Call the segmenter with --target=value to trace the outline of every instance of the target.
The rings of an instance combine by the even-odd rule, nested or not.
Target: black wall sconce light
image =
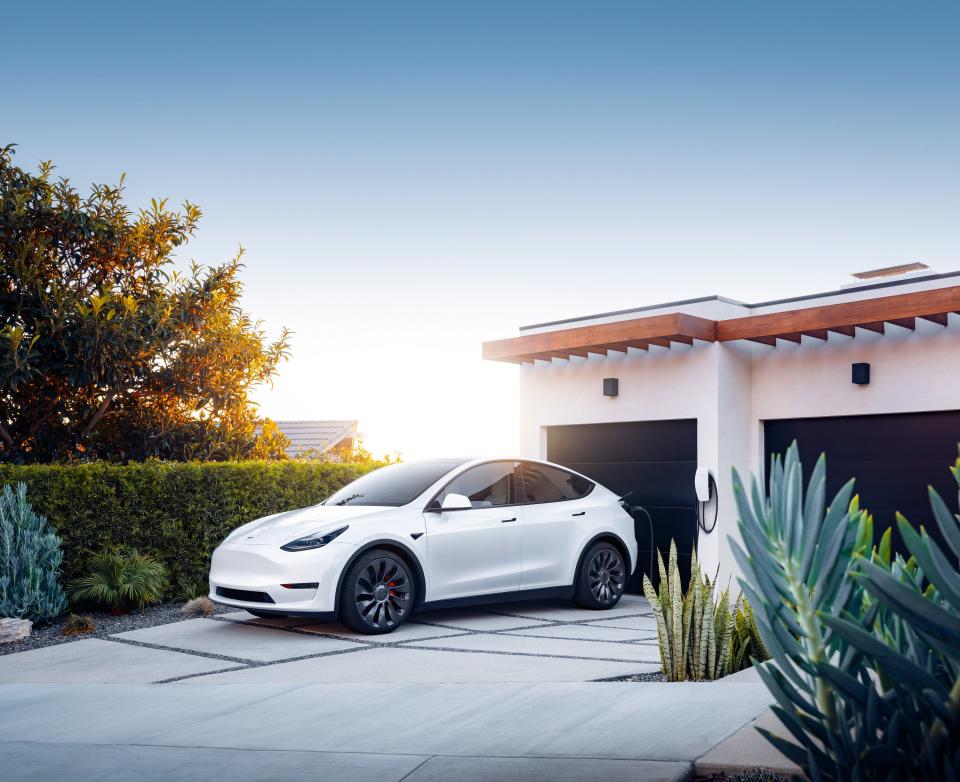
[[[607,397],[617,397],[619,390],[619,382],[618,378],[603,378],[603,395]]]
[[[870,363],[852,363],[852,383],[859,385],[866,385],[870,383]]]

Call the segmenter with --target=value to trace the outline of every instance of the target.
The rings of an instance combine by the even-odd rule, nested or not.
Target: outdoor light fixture
[[[852,363],[852,383],[859,385],[865,385],[870,383],[870,363]]]
[[[603,378],[603,395],[609,397],[617,397],[619,389],[619,382],[618,378]]]

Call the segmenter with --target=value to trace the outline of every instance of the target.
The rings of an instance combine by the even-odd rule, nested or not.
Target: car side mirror
[[[441,507],[441,511],[450,511],[472,509],[471,501],[465,496],[458,494],[452,493],[446,495],[443,500]]]

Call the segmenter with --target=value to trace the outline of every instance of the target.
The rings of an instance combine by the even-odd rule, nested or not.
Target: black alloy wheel
[[[582,607],[601,610],[611,608],[621,599],[626,583],[626,569],[622,555],[612,544],[601,542],[591,547],[586,554],[578,574],[575,595],[575,602]]]
[[[413,608],[415,593],[415,585],[409,567],[400,556],[385,550],[374,550],[360,557],[350,568],[344,581],[341,603],[341,620],[350,628],[365,634],[378,634],[391,632],[408,618]]]

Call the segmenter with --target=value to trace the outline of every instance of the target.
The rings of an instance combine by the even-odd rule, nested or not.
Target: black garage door
[[[556,426],[547,427],[547,460],[570,467],[622,495],[633,492],[627,501],[632,505],[642,505],[651,513],[653,524],[653,544],[666,558],[671,538],[676,539],[683,582],[689,578],[690,555],[697,536],[696,503],[693,480],[697,462],[697,436],[696,419]],[[637,514],[635,525],[639,551],[637,571],[626,589],[632,592],[642,592],[642,574],[650,569],[650,527],[644,514]]]
[[[894,547],[905,553],[895,526],[895,512],[900,511],[916,526],[925,525],[929,533],[942,544],[943,540],[933,522],[927,495],[927,484],[934,486],[950,508],[955,509],[958,488],[948,469],[954,462],[960,437],[960,411],[766,421],[764,428],[767,471],[772,453],[783,454],[794,439],[798,441],[806,483],[820,453],[826,453],[828,501],[850,477],[856,478],[855,490],[860,496],[861,506],[873,513],[876,540],[889,527],[894,526]]]

